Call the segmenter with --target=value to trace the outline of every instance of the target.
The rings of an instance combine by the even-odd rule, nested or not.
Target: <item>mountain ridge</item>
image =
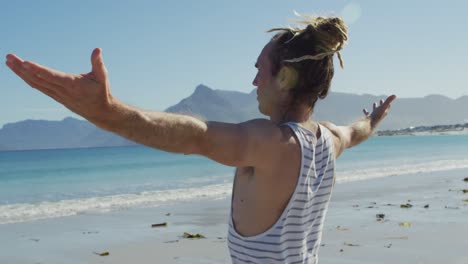
[[[13,123],[7,123],[0,130],[0,150],[14,150],[37,149],[94,147],[129,146],[136,144],[121,137],[100,129],[89,122],[68,117],[60,121],[37,120],[29,119]],[[255,89],[248,93],[213,89],[205,85],[201,84],[195,88],[193,93],[176,104],[167,108],[165,112],[180,113],[194,116],[204,120],[235,123],[243,122],[255,118],[267,118],[259,112]],[[464,123],[468,123],[468,95],[453,99],[442,95],[433,94],[418,98],[399,98],[393,103],[389,116],[379,125],[379,130],[394,130],[420,126],[448,125]],[[330,121],[339,125],[345,125],[363,117],[362,107],[372,108],[372,103],[385,98],[387,95],[356,94],[340,92],[331,92],[327,98],[318,101],[313,114],[314,119],[322,121]]]

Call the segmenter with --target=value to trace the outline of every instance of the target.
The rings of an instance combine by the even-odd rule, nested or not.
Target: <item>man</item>
[[[259,70],[252,84],[257,87],[259,110],[271,119],[257,119],[238,124],[203,121],[190,116],[168,113],[143,111],[124,104],[110,94],[110,85],[100,49],[95,49],[91,57],[92,71],[86,74],[70,74],[54,70],[32,62],[25,61],[12,54],[7,55],[7,65],[28,84],[100,127],[142,144],[169,152],[202,155],[225,165],[237,167],[234,183],[228,241],[233,263],[316,263],[324,220],[328,206],[335,176],[334,169],[335,160],[345,149],[358,144],[368,138],[386,115],[391,103],[397,97],[391,96],[378,104],[374,104],[372,114],[364,110],[365,118],[348,126],[336,126],[327,122],[320,124],[310,119],[316,101],[327,96],[333,74],[333,56],[336,52],[342,66],[340,52],[347,40],[347,29],[341,19],[317,17],[306,20],[306,28],[279,28],[272,31],[279,31],[263,49],[255,65]]]

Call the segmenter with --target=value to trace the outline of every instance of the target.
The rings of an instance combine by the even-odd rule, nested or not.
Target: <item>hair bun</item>
[[[305,16],[301,16],[306,19],[298,21],[301,23],[307,25],[305,31],[308,33],[313,34],[315,39],[321,44],[320,47],[325,52],[337,52],[343,49],[346,44],[348,39],[348,35],[347,33],[348,29],[344,22],[342,18],[336,17],[323,17]]]
[[[278,31],[288,32],[292,37],[284,43],[294,42],[300,39],[303,41],[313,40],[310,42],[313,46],[314,52],[301,57],[287,60],[290,62],[296,62],[308,59],[317,60],[336,53],[340,62],[341,69],[343,66],[343,61],[340,52],[346,44],[348,39],[348,29],[342,18],[337,17],[326,17],[296,14],[302,18],[296,22],[307,26],[303,27],[273,28],[267,32]]]

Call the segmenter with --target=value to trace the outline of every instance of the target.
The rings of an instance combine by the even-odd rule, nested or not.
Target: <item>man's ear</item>
[[[293,68],[289,66],[282,66],[277,76],[277,79],[279,83],[281,91],[282,90],[289,90],[295,86],[298,80],[298,75],[297,71]]]

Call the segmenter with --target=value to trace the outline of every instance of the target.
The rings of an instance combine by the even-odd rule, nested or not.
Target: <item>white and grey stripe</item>
[[[288,204],[276,223],[264,233],[250,237],[245,237],[236,232],[231,215],[230,219],[228,237],[228,244],[233,263],[261,263],[316,264],[318,260],[317,256],[324,222],[331,196],[335,171],[334,167],[335,163],[333,144],[330,134],[324,127],[320,125],[321,135],[319,139],[310,131],[293,122],[282,124],[290,127],[294,132],[299,140],[302,154],[301,169],[295,190]]]

